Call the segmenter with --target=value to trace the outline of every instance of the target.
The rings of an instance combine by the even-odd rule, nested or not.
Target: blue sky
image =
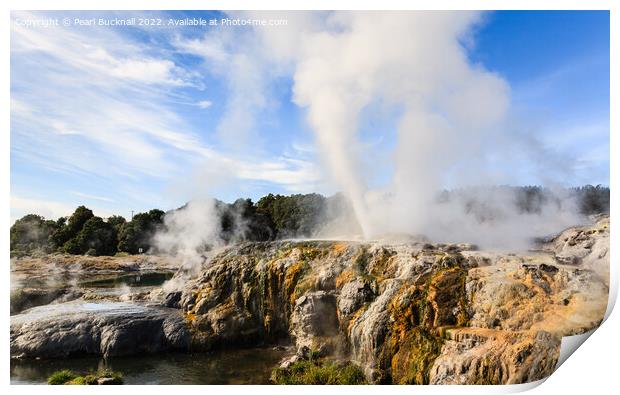
[[[106,27],[90,26],[26,27],[22,22],[46,17],[71,18],[187,17],[222,18],[221,12],[92,12],[12,13],[11,44],[11,220],[33,211],[50,218],[68,214],[78,204],[85,204],[103,217],[115,213],[125,216],[155,207],[171,210],[189,199],[209,195],[228,201],[241,197],[257,199],[267,193],[334,192],[335,188],[327,182],[304,111],[292,101],[293,76],[287,68],[258,65],[249,49],[253,39],[250,29],[238,28],[233,34],[202,27]],[[609,184],[609,15],[606,11],[546,12],[487,12],[464,44],[471,62],[499,75],[509,84],[511,95],[510,123],[516,133],[524,134],[543,149],[545,159],[564,169],[555,180],[565,185]],[[393,132],[398,114],[369,111],[360,118],[360,138],[386,157],[395,147]],[[524,160],[513,164],[514,184],[548,183]],[[371,165],[370,183],[380,185],[391,177],[390,161],[374,161]]]

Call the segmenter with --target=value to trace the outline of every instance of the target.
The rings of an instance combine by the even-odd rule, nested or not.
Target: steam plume
[[[207,251],[221,245],[219,219],[213,198],[189,201],[184,207],[167,213],[164,218],[164,230],[157,233],[154,237],[155,244],[159,250],[179,257],[183,267],[190,271],[198,269],[206,258]]]
[[[313,26],[299,23],[284,34],[297,44],[287,45],[269,29],[262,29],[265,49],[271,48],[290,63],[294,72],[294,102],[307,109],[308,119],[333,180],[350,200],[365,238],[371,238],[384,233],[402,232],[430,234],[440,239],[451,238],[475,239],[479,242],[489,226],[469,216],[457,204],[437,206],[436,196],[451,178],[458,180],[465,175],[463,169],[471,172],[472,158],[484,158],[487,149],[500,151],[504,148],[486,143],[490,138],[501,134],[510,143],[510,136],[505,135],[506,119],[510,103],[509,85],[499,76],[469,61],[466,46],[471,44],[472,29],[481,21],[481,14],[473,12],[339,12],[326,15]],[[382,191],[373,191],[367,183],[360,157],[359,122],[361,113],[376,102],[401,112],[397,130],[397,146],[393,155],[394,173],[391,183]],[[494,224],[510,229],[519,226],[525,231],[575,224],[577,215],[567,215],[565,203],[561,215],[551,210],[546,216],[521,217],[515,208],[509,205],[514,196],[475,196],[487,200],[488,205],[501,207],[502,215],[495,218]],[[483,163],[475,169],[482,186],[488,173]],[[489,244],[501,244],[497,238]],[[495,202],[491,198],[505,199]]]
[[[439,202],[438,197],[443,188],[496,184],[511,184],[511,174],[501,174],[486,160],[517,149],[524,150],[523,156],[544,155],[544,150],[524,143],[509,127],[510,87],[503,78],[468,59],[468,48],[474,43],[473,33],[484,17],[478,12],[361,12],[314,12],[310,13],[240,12],[232,16],[260,19],[289,19],[286,27],[254,27],[254,34],[220,34],[210,40],[208,35],[203,45],[227,53],[226,57],[249,56],[253,59],[254,78],[263,81],[289,75],[293,77],[293,101],[305,110],[329,177],[337,189],[343,192],[350,202],[363,237],[367,239],[390,233],[426,234],[436,241],[468,241],[490,246],[523,246],[536,232],[549,233],[581,221],[570,199],[546,203],[540,213],[521,213],[514,203],[517,196],[509,189],[490,193],[488,188],[472,188],[448,201]],[[362,157],[369,151],[360,138],[361,118],[364,112],[377,106],[399,116],[395,133],[396,147],[389,159],[393,166],[392,180],[380,188],[370,183]],[[495,214],[482,219],[470,210],[472,201]],[[243,81],[243,75],[235,76],[236,68],[230,68],[228,79]],[[555,169],[541,169],[546,174],[561,174]],[[186,49],[200,47],[195,40],[191,46],[180,45]],[[179,221],[180,232],[190,228]],[[215,236],[211,229],[200,238]],[[192,235],[200,232],[193,228]],[[246,89],[257,88],[251,84]]]

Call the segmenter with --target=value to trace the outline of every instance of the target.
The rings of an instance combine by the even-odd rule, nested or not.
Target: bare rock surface
[[[425,240],[410,239],[402,243],[343,241],[284,241],[242,244],[230,247],[211,259],[200,274],[184,286],[181,293],[168,297],[180,306],[190,328],[193,347],[204,349],[259,344],[291,336],[298,351],[282,363],[289,366],[309,348],[314,353],[353,361],[362,367],[370,381],[377,383],[491,384],[520,383],[544,378],[553,372],[558,358],[561,337],[585,332],[597,326],[603,318],[608,296],[608,278],[609,218],[602,215],[594,224],[569,229],[545,243],[539,251],[515,253],[479,250],[470,244],[432,244]]]
[[[465,328],[450,329],[440,356],[434,362],[429,373],[429,383],[434,384],[493,384],[497,383],[512,384],[523,383],[537,380],[549,374],[554,370],[559,354],[560,338],[543,331],[508,331]]]
[[[595,223],[592,225],[570,228],[566,230],[554,238],[551,242],[544,246],[543,250],[551,253],[557,262],[561,264],[573,265],[585,269],[591,270],[598,274],[605,283],[609,286],[609,245],[610,219],[608,215],[599,215],[595,217]]]
[[[11,325],[10,348],[12,357],[31,358],[37,357],[50,358],[89,354],[107,356],[130,355],[144,353],[152,353],[170,350],[188,350],[190,337],[184,320],[177,310],[126,303],[99,303],[69,302],[36,307],[11,317]]]

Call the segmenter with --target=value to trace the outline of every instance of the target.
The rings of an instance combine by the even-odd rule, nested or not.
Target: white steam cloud
[[[481,14],[474,12],[338,12],[319,15],[303,23],[294,14],[287,31],[265,28],[257,30],[262,33],[264,49],[276,54],[275,58],[290,64],[294,78],[294,102],[308,110],[308,119],[333,180],[350,200],[365,238],[396,232],[427,234],[436,240],[469,241],[490,245],[521,245],[536,232],[551,232],[579,221],[571,202],[544,208],[542,215],[522,215],[514,204],[515,197],[505,193],[488,196],[483,188],[478,196],[468,196],[481,201],[497,215],[491,223],[469,215],[458,201],[437,205],[437,196],[449,179],[471,179],[471,172],[476,174],[479,186],[487,183],[492,172],[483,162],[472,170],[472,163],[485,157],[485,150],[506,151],[513,142],[505,132],[510,100],[510,88],[503,78],[468,60],[466,44],[471,43],[472,30],[480,22]],[[400,112],[393,162],[394,173],[391,183],[380,191],[369,189],[360,156],[359,120],[365,109],[377,102]],[[506,143],[502,148],[487,142],[499,134]],[[266,13],[259,13],[258,17],[266,18]]]
[[[203,199],[189,201],[184,207],[167,213],[164,218],[164,230],[155,234],[154,241],[158,250],[176,256],[180,258],[182,267],[192,274],[202,266],[210,251],[224,243],[220,239],[220,222],[213,199]]]
[[[334,22],[341,27],[331,34],[317,33],[303,40],[307,45],[300,55],[295,76],[295,98],[298,104],[308,107],[310,121],[317,134],[317,139],[340,186],[350,198],[366,238],[387,231],[410,231],[423,223],[432,198],[441,186],[441,174],[453,163],[470,152],[460,141],[477,140],[503,117],[508,101],[506,84],[499,78],[483,70],[478,70],[469,65],[459,40],[477,18],[476,14],[464,13],[347,13],[338,15]],[[375,213],[364,197],[367,190],[350,147],[357,145],[357,121],[363,108],[376,100],[385,100],[389,103],[404,107],[398,131],[398,143],[394,158],[395,171],[392,189],[394,200],[390,206],[399,210],[387,213],[382,209]]]
[[[453,186],[510,184],[510,176],[502,178],[486,159],[518,148],[529,149],[516,134],[509,134],[510,88],[503,78],[468,59],[468,46],[473,45],[472,34],[483,16],[476,12],[361,12],[239,12],[232,16],[254,19],[288,19],[286,26],[252,28],[252,33],[211,32],[203,40],[179,41],[176,47],[215,61],[219,71],[227,60],[251,58],[251,81],[246,84],[248,69],[235,62],[227,69],[227,81],[232,81],[232,106],[244,111],[228,111],[224,123],[245,130],[247,125],[236,119],[246,113],[253,118],[255,109],[245,111],[246,104],[264,106],[267,81],[286,75],[293,77],[293,101],[307,111],[307,117],[331,181],[350,201],[365,239],[396,233],[423,234],[436,241],[470,241],[487,246],[524,247],[531,236],[554,232],[581,221],[571,199],[549,200],[538,214],[524,214],[517,209],[515,194],[507,189],[490,193],[488,188],[471,188],[448,201],[438,202],[439,193],[449,184]],[[370,184],[363,161],[366,149],[360,137],[361,118],[367,109],[378,105],[399,116],[396,131],[396,147],[392,153],[393,177],[380,190]],[[213,226],[204,229],[204,216],[198,224],[191,205],[186,213],[168,221],[183,234],[188,234],[188,240],[177,247],[179,251],[191,251],[210,237],[217,237]],[[471,210],[471,201],[493,214],[492,221],[482,219]],[[523,155],[544,155],[538,146]],[[213,211],[200,207],[204,215],[212,217]],[[558,173],[556,169],[549,169],[549,174]]]

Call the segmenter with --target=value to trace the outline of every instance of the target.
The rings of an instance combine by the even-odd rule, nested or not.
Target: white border
[[[44,9],[105,10],[169,10],[192,9],[220,10],[249,9],[281,10],[362,9],[373,10],[392,9],[396,10],[413,9],[458,10],[468,9],[481,10],[517,10],[592,9],[611,10],[611,135],[611,152],[612,228],[615,228],[618,199],[614,189],[620,184],[617,170],[619,108],[617,95],[619,91],[617,74],[620,67],[618,60],[618,5],[615,1],[537,0],[505,1],[497,0],[451,0],[419,1],[393,0],[371,1],[361,0],[349,3],[330,0],[301,1],[265,0],[260,2],[247,0],[209,1],[185,0],[172,1],[156,0],[121,0],[93,1],[59,0],[53,1],[31,0],[15,1],[3,1],[2,18],[6,25],[2,29],[2,43],[4,50],[2,60],[2,83],[4,90],[2,97],[2,146],[6,153],[2,157],[2,191],[1,198],[5,208],[0,232],[5,259],[8,260],[10,191],[9,176],[10,125],[9,114],[10,94],[9,30],[10,10]],[[606,315],[608,319],[588,342],[588,346],[579,348],[576,356],[568,359],[556,373],[546,380],[546,384],[535,389],[533,393],[590,393],[594,392],[610,393],[616,386],[618,345],[620,336],[620,319],[617,312],[610,315],[617,296],[618,274],[616,246],[620,245],[616,231],[611,231],[611,280],[610,301]],[[537,382],[518,386],[464,386],[421,386],[413,388],[408,386],[321,387],[320,391],[328,393],[356,392],[360,394],[373,392],[408,393],[412,391],[426,393],[492,393],[521,391],[541,384]],[[309,394],[318,391],[313,387],[248,386],[172,386],[133,386],[130,391],[143,392],[198,392],[211,391],[235,393],[249,391],[268,394],[296,392]],[[9,302],[7,297],[3,306],[4,329],[2,333],[3,364],[5,368],[3,377],[5,386],[9,381]],[[79,391],[85,388],[50,387],[39,389],[52,392],[63,391]],[[13,393],[29,392],[34,389],[29,386],[12,386],[9,390]],[[5,296],[9,287],[9,266],[7,261],[4,282]],[[96,391],[118,391],[122,388],[91,388]]]

